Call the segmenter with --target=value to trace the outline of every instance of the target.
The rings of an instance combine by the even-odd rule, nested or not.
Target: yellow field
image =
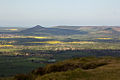
[[[79,41],[81,42],[69,42],[67,43],[78,44],[92,44],[96,42],[83,41]]]
[[[108,40],[113,38],[95,38],[97,39],[101,39]]]
[[[9,29],[7,30],[13,31],[17,31],[19,29]]]
[[[13,45],[0,45],[0,47],[13,47]]]
[[[12,36],[10,37],[0,37],[1,38],[30,38],[43,39],[48,39],[50,37],[46,37],[34,36]]]
[[[61,44],[65,42],[57,41],[46,41],[44,42],[26,42],[29,43],[42,43],[53,44]]]
[[[26,42],[29,43],[40,43],[53,44],[92,44],[96,42],[93,42],[85,41],[73,42],[67,42],[55,41],[47,41],[43,42]]]
[[[49,37],[45,37],[35,36],[27,36],[30,38],[42,39],[47,39]]]

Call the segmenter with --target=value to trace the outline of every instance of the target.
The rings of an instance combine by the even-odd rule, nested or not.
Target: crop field
[[[120,21],[120,0],[52,0],[37,0],[0,0],[0,80],[120,80]]]
[[[33,70],[33,69],[37,68],[41,66],[44,66],[45,64],[46,63],[42,64],[35,62],[33,62],[34,60],[39,61],[44,61],[46,60],[38,57],[27,57],[21,56],[23,57],[13,56],[0,56],[0,65],[1,63],[0,68],[0,75],[1,77],[10,76],[14,75],[20,73],[18,74],[22,73],[26,73]]]
[[[88,39],[88,37],[83,36],[80,38],[81,37],[67,36],[69,37],[63,36],[44,36],[10,36],[8,37],[0,37],[0,75],[1,77],[10,76],[17,74],[23,73],[27,73],[41,66],[42,67],[46,65],[47,64],[53,63],[64,60],[73,58],[80,57],[97,56],[95,57],[110,56],[119,57],[120,55],[120,47],[119,42],[120,44],[120,40],[119,38],[103,37],[92,37]]]

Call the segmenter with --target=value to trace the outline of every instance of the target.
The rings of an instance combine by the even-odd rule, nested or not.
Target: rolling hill
[[[53,35],[68,35],[81,34],[87,34],[87,32],[86,31],[76,30],[65,29],[53,28],[46,28],[39,25],[36,26],[32,28],[27,29],[19,32],[19,34],[30,35],[35,35],[40,36],[41,35],[45,36],[48,35],[46,36]]]
[[[76,30],[87,31],[88,33],[92,33],[97,34],[95,33],[109,34],[120,34],[120,27],[118,26],[55,26],[51,28],[55,28],[64,29]]]
[[[0,34],[12,34],[25,35],[40,36],[54,36],[58,35],[59,37],[59,35],[63,36],[74,35],[83,35],[83,34],[87,35],[91,34],[94,35],[98,34],[103,35],[119,35],[120,33],[120,27],[118,26],[60,26],[48,27],[50,28],[46,27],[43,27],[39,25],[36,26],[31,28],[27,28],[11,27],[0,27]]]
[[[98,58],[91,57],[87,58],[88,57],[84,58],[76,58],[55,63],[46,65],[45,67],[41,67],[37,69],[34,70],[28,74],[19,74],[12,77],[6,78],[1,78],[0,80],[119,80],[120,78],[119,74],[120,72],[120,58],[114,58],[110,57]]]

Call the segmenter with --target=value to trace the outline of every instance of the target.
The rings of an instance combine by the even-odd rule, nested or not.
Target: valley
[[[18,31],[14,30],[17,28],[10,28],[8,29],[13,31],[9,32],[11,31],[0,32],[0,77],[9,77],[13,76],[17,74],[26,74],[37,68],[41,67],[45,67],[46,65],[51,64],[68,59],[87,57],[120,57],[120,37],[119,35],[120,33],[118,29],[119,27],[114,28],[114,27],[109,26],[105,27],[94,27],[96,26],[91,27],[72,27],[68,29],[68,26],[63,27],[59,27],[63,29],[60,29],[57,27],[45,28],[38,25],[32,28],[28,28],[23,30],[17,27]]]

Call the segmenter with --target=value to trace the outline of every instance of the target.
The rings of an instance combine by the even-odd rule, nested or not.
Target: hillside
[[[61,35],[59,36],[78,35],[83,35],[83,34],[87,35],[91,34],[94,35],[98,34],[103,35],[107,35],[105,34],[110,35],[117,35],[115,34],[119,35],[120,33],[120,27],[118,26],[62,26],[48,27],[50,28],[39,26],[41,25],[37,25],[37,26],[31,28],[27,28],[11,27],[0,27],[0,34],[12,34],[25,35],[40,36],[56,36],[57,34],[57,36]]]
[[[111,34],[120,34],[120,27],[118,26],[56,26],[52,28],[66,29],[75,30],[77,30],[87,31],[89,33],[94,33],[92,32],[97,33]]]
[[[40,67],[41,68],[32,71],[31,73],[27,74],[20,74],[10,78],[2,79],[0,80],[119,80],[120,76],[119,77],[120,69],[120,58],[113,58],[109,57],[99,58],[90,57],[88,58],[78,58],[69,60],[61,61],[63,62],[58,62],[53,64],[49,64],[45,67],[44,68]]]
[[[50,28],[56,28],[65,29],[78,30],[93,30],[91,29],[98,30],[102,30],[108,28],[120,28],[120,26],[55,26]]]
[[[63,29],[55,28],[46,28],[39,25],[38,25],[32,28],[27,29],[19,32],[19,34],[30,35],[38,35],[36,36],[43,35],[49,35],[47,36],[52,35],[68,35],[81,34],[85,34],[88,32],[76,30]]]

